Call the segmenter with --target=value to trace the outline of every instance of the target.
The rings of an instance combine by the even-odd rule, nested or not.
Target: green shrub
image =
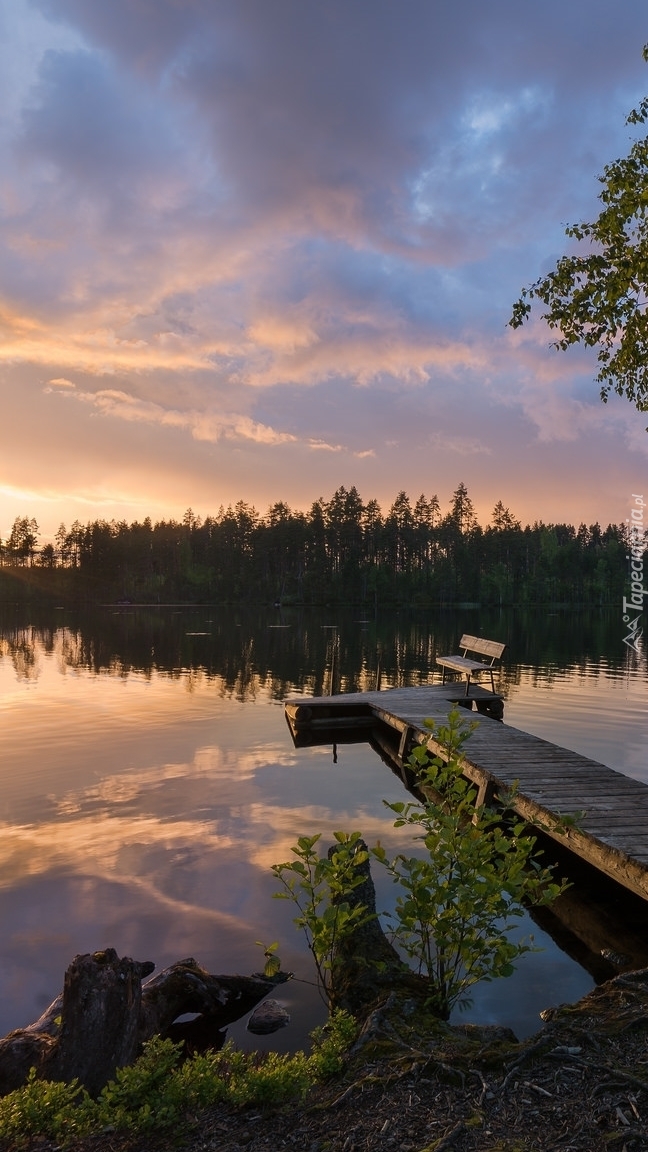
[[[328,857],[320,857],[315,848],[322,834],[300,837],[291,850],[296,859],[272,866],[272,870],[283,885],[283,890],[273,894],[275,898],[292,900],[299,910],[294,922],[304,933],[315,964],[318,988],[328,1008],[331,1004],[331,969],[334,956],[341,940],[374,916],[360,903],[351,906],[349,895],[366,879],[359,869],[369,858],[359,833],[334,832],[335,845]]]
[[[26,1085],[0,1099],[0,1138],[12,1143],[18,1149],[30,1136],[41,1135],[58,1141],[65,1137],[85,1134],[83,1123],[79,1124],[80,1113],[86,1102],[93,1103],[76,1080],[69,1084],[51,1082],[36,1079],[35,1069],[31,1068]]]
[[[76,1137],[99,1133],[107,1128],[135,1133],[178,1126],[201,1109],[222,1101],[234,1106],[279,1106],[291,1100],[302,1098],[312,1085],[342,1070],[343,1054],[358,1032],[354,1021],[345,1013],[334,1013],[327,1025],[314,1033],[312,1054],[243,1053],[228,1042],[221,1050],[194,1056],[180,1064],[182,1046],[156,1037],[147,1043],[137,1063],[118,1070],[114,1080],[105,1086],[96,1102],[75,1082],[70,1085],[37,1080],[33,1069],[26,1085],[0,1100],[0,1137],[17,1148],[35,1136],[48,1136],[63,1145]]]
[[[469,990],[475,983],[513,974],[515,961],[534,947],[531,941],[511,939],[510,931],[529,905],[549,905],[564,889],[565,883],[556,882],[550,869],[541,867],[537,857],[535,836],[529,835],[523,821],[509,816],[516,790],[499,799],[504,806],[498,809],[476,804],[477,788],[463,776],[463,746],[476,725],[463,723],[458,708],[450,712],[447,725],[428,724],[443,755],[433,756],[424,745],[417,747],[410,758],[423,800],[387,804],[396,817],[394,827],[411,827],[424,851],[410,855],[401,852],[391,861],[380,844],[370,850],[374,858],[385,867],[400,890],[393,913],[387,914],[394,942],[429,982],[428,1007],[445,1020],[455,1005],[469,1004]],[[362,880],[354,869],[368,854],[358,851],[360,833],[335,832],[336,848],[329,860],[320,860],[315,849],[319,836],[301,837],[293,850],[296,860],[272,868],[285,887],[280,896],[292,898],[300,911],[294,922],[305,931],[316,965],[318,979],[330,999],[330,974],[333,955],[341,940],[369,918],[363,905],[351,908],[347,898]]]
[[[399,854],[390,862],[381,846],[372,851],[401,889],[391,921],[394,939],[414,964],[416,971],[429,977],[431,989],[429,1004],[441,1017],[447,1019],[454,1005],[470,1004],[468,991],[475,983],[513,974],[515,961],[534,948],[531,941],[513,940],[509,933],[528,905],[550,905],[566,885],[556,882],[550,868],[541,868],[536,855],[536,838],[528,834],[525,823],[506,811],[476,804],[477,788],[462,775],[462,748],[475,726],[463,724],[457,708],[449,714],[448,724],[434,728],[434,738],[446,755],[433,757],[424,746],[417,747],[410,758],[424,800],[386,805],[396,814],[395,827],[408,826],[418,830],[415,838],[426,848],[423,857]],[[507,806],[513,804],[515,789],[506,796]]]
[[[313,1048],[308,1060],[309,1069],[315,1082],[322,1081],[339,1074],[343,1070],[345,1054],[358,1035],[358,1024],[350,1014],[344,1011],[335,1010],[325,1025],[315,1029],[311,1035],[313,1042]]]
[[[177,1068],[181,1053],[181,1046],[155,1036],[145,1046],[142,1054],[135,1064],[118,1069],[115,1078],[106,1085],[95,1103],[84,1105],[92,1119],[93,1126],[110,1126],[120,1129],[143,1131],[155,1127],[164,1127],[173,1124],[185,1109],[182,1087],[178,1081]]]

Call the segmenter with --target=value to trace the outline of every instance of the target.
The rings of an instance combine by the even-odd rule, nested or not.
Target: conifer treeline
[[[181,521],[108,522],[101,520],[59,528],[54,543],[38,548],[38,525],[34,519],[18,518],[0,550],[4,590],[18,578],[41,591],[91,600],[104,599],[160,603],[182,601],[228,603],[253,602],[320,604],[347,602],[428,605],[457,603],[510,604],[558,602],[620,604],[628,574],[626,527],[535,523],[525,528],[499,500],[487,528],[480,527],[464,483],[453,494],[447,514],[443,515],[437,497],[420,496],[414,503],[401,491],[385,515],[375,499],[365,504],[356,488],[339,487],[329,500],[318,499],[305,514],[279,501],[263,515],[242,500],[201,521],[189,508]]]

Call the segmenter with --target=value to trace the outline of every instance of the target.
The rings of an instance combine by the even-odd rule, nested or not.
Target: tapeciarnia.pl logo
[[[631,593],[629,597],[623,596],[623,621],[628,627],[628,633],[623,639],[623,643],[638,653],[641,649],[641,640],[643,632],[640,622],[644,606],[644,598],[648,593],[643,584],[644,570],[643,566],[644,546],[644,514],[645,502],[642,494],[632,494],[634,505],[626,522],[629,526],[629,543],[630,551],[628,555]]]

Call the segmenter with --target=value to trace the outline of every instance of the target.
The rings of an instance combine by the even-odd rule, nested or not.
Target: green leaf
[[[267,958],[264,968],[264,975],[269,978],[274,976],[280,971],[281,967],[280,959],[276,956],[272,955]]]

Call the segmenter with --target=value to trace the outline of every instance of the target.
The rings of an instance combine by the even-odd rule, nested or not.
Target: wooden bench
[[[494,669],[495,661],[500,659],[507,645],[497,642],[465,634],[461,637],[460,644],[461,654],[437,657],[435,662],[443,668],[443,684],[446,680],[446,671],[451,670],[466,676],[466,686],[465,695],[468,696],[471,678],[485,671],[490,675],[493,694],[495,692],[494,679]],[[490,657],[490,664],[483,660],[467,659],[467,652],[475,653],[484,657]]]

